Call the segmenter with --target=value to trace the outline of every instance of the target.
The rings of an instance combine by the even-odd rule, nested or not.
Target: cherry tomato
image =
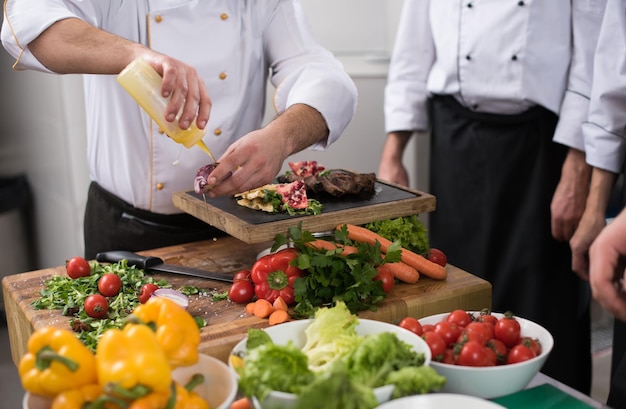
[[[534,351],[536,355],[540,355],[542,350],[541,344],[540,343],[538,339],[536,339],[529,337],[521,337],[520,341],[519,343],[526,346],[530,348]]]
[[[445,353],[447,346],[445,340],[440,335],[433,331],[423,333],[422,337],[425,341],[429,347],[431,351],[431,355],[434,359]]]
[[[447,364],[454,365],[456,357],[455,359],[454,349],[452,348],[447,348],[441,356],[439,362]]]
[[[89,276],[91,273],[91,269],[89,264],[87,260],[81,257],[75,256],[66,261],[66,271],[69,277],[73,279]]]
[[[462,347],[457,358],[456,363],[457,365],[472,366],[489,366],[490,361],[489,358],[490,353],[487,350],[488,348],[475,341],[467,341]]]
[[[434,331],[435,328],[433,324],[424,324],[423,326],[422,324],[422,329],[423,333]]]
[[[87,315],[93,318],[102,318],[106,316],[108,312],[109,305],[107,299],[103,295],[99,294],[94,294],[87,297],[84,302],[84,308]]]
[[[383,290],[388,293],[392,290],[395,283],[394,273],[390,270],[383,264],[377,270],[377,274],[373,280],[381,281]]]
[[[477,322],[471,322],[462,330],[460,335],[458,338],[458,342],[471,341],[477,342],[481,345],[486,345],[487,341],[491,338],[488,330],[483,323]]]
[[[251,274],[250,270],[242,270],[238,272],[233,276],[233,282],[242,281],[240,280],[250,281],[251,283]]]
[[[403,328],[408,330],[414,333],[419,336],[423,336],[423,329],[421,323],[416,319],[412,317],[406,317],[400,321],[398,325]]]
[[[143,304],[147,302],[151,297],[154,292],[158,289],[159,289],[158,285],[151,283],[147,283],[142,285],[139,292],[138,297],[139,302]]]
[[[115,296],[119,293],[122,286],[122,282],[120,277],[114,273],[107,273],[100,278],[98,282],[98,290],[103,296],[107,297],[111,297]]]
[[[250,302],[253,298],[255,294],[254,287],[251,281],[243,280],[233,282],[230,288],[228,294],[229,299],[234,302],[242,304]]]
[[[431,248],[429,253],[428,256],[428,260],[429,260],[444,267],[447,265],[447,258],[445,254],[440,250],[435,248]]]
[[[435,324],[435,328],[434,331],[438,333],[443,337],[445,341],[447,346],[454,344],[457,340],[462,331],[456,324],[451,322],[446,321],[442,321]]]
[[[502,364],[506,363],[508,353],[508,349],[504,343],[498,339],[492,338],[487,343],[487,347],[491,348],[495,352],[497,359],[497,364]]]
[[[519,323],[512,315],[507,313],[505,316],[498,320],[495,326],[494,330],[494,334],[495,338],[501,340],[506,346],[510,348],[514,346],[519,343],[520,337],[521,328]]]
[[[495,325],[498,320],[499,319],[495,316],[490,314],[483,314],[481,313],[477,318],[477,320],[481,322],[485,322],[490,323],[495,326]]]
[[[472,318],[470,314],[463,310],[458,309],[453,311],[447,316],[446,321],[454,323],[459,327],[463,328],[471,322],[472,322]]]
[[[513,347],[509,352],[507,359],[507,364],[512,364],[522,362],[536,357],[536,355],[532,348],[529,347],[522,344],[518,344]]]

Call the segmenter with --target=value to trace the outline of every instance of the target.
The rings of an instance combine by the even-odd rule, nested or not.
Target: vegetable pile
[[[398,325],[421,336],[426,341],[430,348],[433,361],[454,365],[473,366],[493,366],[518,363],[531,359],[541,354],[542,347],[538,339],[522,335],[519,321],[509,312],[505,313],[500,319],[486,310],[477,315],[463,310],[454,310],[441,321],[433,325],[421,325],[419,321],[409,317],[402,320]]]
[[[153,276],[145,275],[143,270],[127,264],[126,260],[111,264],[103,264],[93,261],[89,262],[80,257],[72,257],[66,264],[67,276],[54,276],[47,279],[38,299],[30,304],[36,309],[62,310],[62,315],[71,317],[70,325],[77,334],[80,341],[92,351],[95,351],[98,341],[106,330],[113,328],[121,328],[126,318],[134,308],[150,299],[153,293],[160,289],[172,287],[164,280],[156,280]],[[187,296],[200,290],[193,287],[183,287],[179,291]],[[201,318],[196,317],[197,327],[207,325]],[[220,294],[213,294],[214,298],[219,298]],[[221,295],[223,300],[226,295]]]
[[[357,319],[342,302],[337,302],[333,308],[319,308],[312,323],[306,330],[306,344],[301,350],[290,342],[285,345],[275,344],[264,330],[249,329],[246,355],[236,368],[240,376],[239,388],[246,397],[254,396],[262,402],[272,390],[297,394],[297,408],[317,408],[323,400],[325,409],[348,408],[369,409],[379,405],[374,393],[374,389],[391,383],[396,384],[391,398],[439,390],[446,380],[428,366],[424,366],[424,355],[415,351],[393,333],[385,332],[364,336],[356,334]]]
[[[51,408],[127,408],[154,407],[170,409],[187,408],[208,409],[208,403],[193,390],[198,385],[205,381],[203,374],[196,374],[187,385],[181,385],[172,376],[172,371],[177,367],[195,364],[198,360],[199,330],[191,314],[171,300],[155,297],[136,307],[128,317],[122,329],[112,328],[105,331],[94,353],[81,343],[71,331],[52,327],[44,327],[35,331],[28,340],[28,352],[19,361],[19,372],[24,389],[34,394],[52,399]],[[172,336],[183,332],[184,337]]]

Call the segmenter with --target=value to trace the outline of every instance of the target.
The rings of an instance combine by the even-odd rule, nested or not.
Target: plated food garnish
[[[322,204],[318,201],[307,197],[306,189],[302,181],[296,181],[289,183],[273,184],[269,184],[234,195],[239,205],[256,210],[260,210],[271,213],[308,214],[320,214],[322,209]]]

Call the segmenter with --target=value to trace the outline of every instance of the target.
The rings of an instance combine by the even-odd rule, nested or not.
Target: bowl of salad
[[[237,373],[240,392],[251,399],[257,408],[316,408],[322,400],[326,409],[348,407],[347,402],[358,407],[373,408],[386,401],[403,396],[429,392],[440,389],[445,380],[430,367],[430,351],[423,339],[410,331],[393,324],[372,320],[360,319],[349,311],[343,302],[337,302],[335,306],[319,309],[313,319],[292,321],[261,330],[250,329],[247,337],[233,348],[229,363]]]
[[[441,392],[457,393],[489,399],[517,392],[525,388],[539,371],[547,359],[555,343],[549,331],[537,323],[514,315],[510,313],[492,313],[488,311],[470,311],[456,310],[452,312],[434,315],[419,319],[424,338],[431,349],[431,365],[438,373],[446,378],[446,383]]]

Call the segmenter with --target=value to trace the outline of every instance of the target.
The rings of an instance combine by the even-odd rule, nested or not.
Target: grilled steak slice
[[[285,174],[278,177],[278,181],[282,183],[288,183],[297,180],[302,180],[306,186],[307,190],[317,195],[329,195],[336,198],[347,197],[352,198],[356,196],[363,198],[371,197],[375,192],[375,185],[376,177],[375,173],[362,174],[350,172],[343,170],[331,170],[320,174],[302,177],[292,173]]]

